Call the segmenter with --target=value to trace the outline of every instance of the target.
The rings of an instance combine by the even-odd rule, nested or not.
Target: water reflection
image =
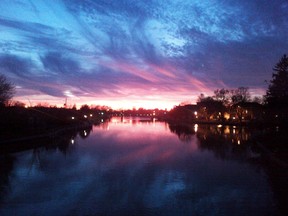
[[[1,184],[3,188],[0,210],[1,215],[21,214],[28,215],[274,215],[278,213],[272,191],[267,181],[267,177],[263,169],[257,164],[247,162],[246,158],[250,158],[251,148],[246,148],[249,144],[244,142],[246,135],[240,135],[240,129],[236,128],[233,136],[233,127],[228,130],[224,127],[192,126],[184,127],[146,119],[118,118],[95,127],[85,134],[84,130],[54,140],[55,145],[49,145],[41,148],[13,154],[13,160],[3,159],[8,168],[3,171],[8,180]],[[233,147],[243,149],[240,155],[241,160],[236,160]],[[232,137],[236,139],[237,134],[244,139],[240,145],[231,142]],[[63,141],[66,151],[58,147]],[[9,160],[14,162],[9,165]]]
[[[181,125],[169,124],[169,128],[171,132],[176,134],[181,141],[183,141],[187,142],[191,141],[192,136],[196,134],[194,133],[198,131],[198,125]]]
[[[190,141],[192,136],[196,134],[197,132],[197,137],[202,140],[206,140],[208,138],[216,138],[220,141],[221,139],[231,143],[240,145],[241,144],[249,142],[251,138],[251,130],[248,130],[250,129],[246,127],[226,126],[219,125],[199,124],[201,125],[195,124],[190,124],[192,125],[184,124],[169,124],[169,128],[171,132],[177,134],[177,135],[181,141]]]
[[[198,130],[197,135],[199,142],[199,149],[207,149],[213,151],[217,158],[226,159],[231,159],[244,160],[249,161],[246,159],[254,159],[260,155],[253,151],[251,143],[249,140],[251,136],[250,131],[246,128],[242,127],[228,126],[221,126],[201,125]]]
[[[288,201],[288,162],[287,158],[288,152],[287,142],[288,144],[287,128],[283,127],[261,128],[252,128],[236,126],[208,125],[169,125],[170,130],[178,136],[181,141],[190,141],[193,136],[197,137],[199,149],[211,151],[218,158],[225,160],[232,160],[252,164],[256,167],[260,167],[267,173],[271,187],[273,188],[274,195],[277,199],[278,204],[277,204],[283,215],[287,215],[288,211],[287,205]]]

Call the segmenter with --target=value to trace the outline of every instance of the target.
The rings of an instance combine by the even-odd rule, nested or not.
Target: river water
[[[244,130],[236,127],[189,125],[191,126],[179,126],[153,120],[134,118],[115,118],[89,130],[82,130],[76,133],[57,138],[52,144],[46,144],[41,147],[14,153],[6,154],[1,156],[0,183],[0,215],[207,215],[254,215],[279,215],[278,204],[266,170],[261,164],[259,154],[249,142],[250,134]]]

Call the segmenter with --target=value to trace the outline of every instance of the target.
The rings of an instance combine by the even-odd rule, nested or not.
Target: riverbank
[[[0,144],[10,143],[15,142],[35,139],[45,137],[52,137],[66,130],[83,128],[92,126],[94,124],[98,124],[102,122],[109,117],[103,113],[103,112],[99,114],[99,112],[88,110],[90,111],[82,111],[74,109],[55,108],[35,107],[31,108],[15,107],[9,107],[5,108],[1,108],[0,111]]]

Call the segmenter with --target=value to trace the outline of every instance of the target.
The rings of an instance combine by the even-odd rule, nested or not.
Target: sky
[[[5,75],[16,87],[15,100],[34,105],[41,103],[62,106],[67,99],[67,104],[81,106],[81,104],[107,105],[115,109],[138,108],[170,108],[183,102],[195,103],[200,94],[212,95],[214,90],[222,88],[233,89],[241,86],[249,87],[251,95],[264,95],[267,88],[266,80],[271,80],[273,67],[288,50],[288,0],[243,0],[239,1],[227,0],[80,0],[0,0],[0,73]]]

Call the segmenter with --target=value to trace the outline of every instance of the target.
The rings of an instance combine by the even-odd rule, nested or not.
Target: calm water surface
[[[219,127],[210,128],[208,133],[206,128],[195,125],[185,128],[169,125],[163,122],[148,121],[139,119],[126,119],[114,118],[108,123],[93,127],[93,131],[85,130],[70,137],[68,141],[60,138],[56,142],[60,144],[55,147],[45,147],[2,156],[1,162],[0,201],[0,215],[235,215],[278,215],[277,205],[266,173],[257,162],[258,156],[245,141],[248,135],[244,134],[239,135],[237,128],[222,128],[223,136],[219,138],[214,136]]]

